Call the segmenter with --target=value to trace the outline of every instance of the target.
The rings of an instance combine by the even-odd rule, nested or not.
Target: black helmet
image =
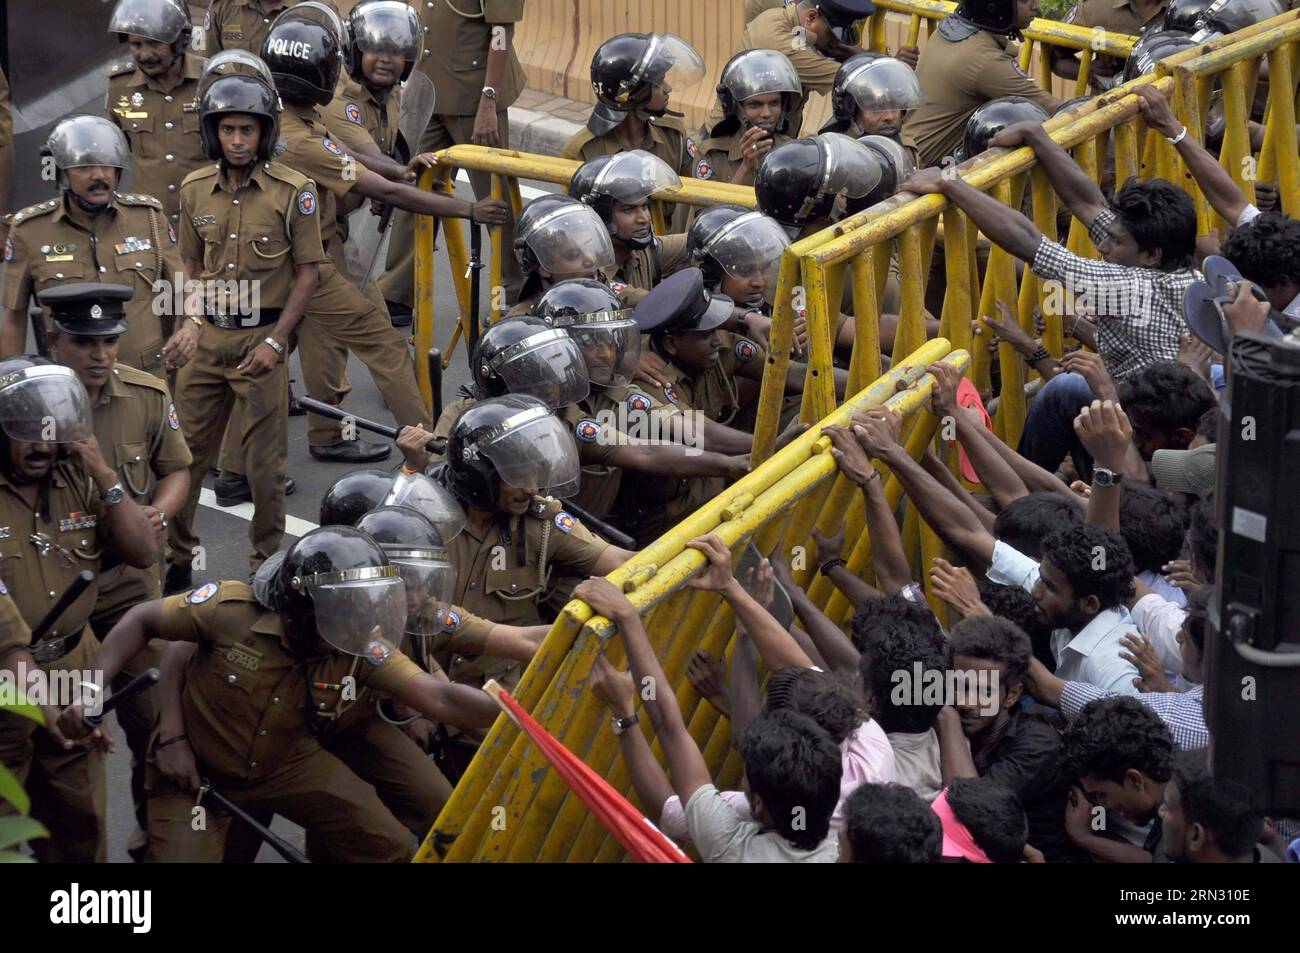
[[[521,395],[508,395],[485,400],[467,407],[457,419],[448,440],[446,456],[446,478],[452,492],[467,504],[482,510],[495,511],[502,483],[566,499],[577,492],[580,468],[576,446],[567,427],[538,399]]]
[[[571,196],[559,194],[546,194],[530,202],[520,215],[515,228],[514,252],[523,274],[530,277],[543,269],[553,275],[593,273],[614,267],[615,255],[608,228],[596,212]]]
[[[633,110],[644,110],[652,96],[652,84],[664,82],[669,70],[673,71],[672,83],[676,86],[690,86],[703,78],[706,71],[702,58],[686,41],[672,34],[654,34],[628,33],[616,36],[604,42],[594,54],[590,69],[592,85],[598,101],[598,108],[589,121],[589,127],[598,135],[604,135]]]
[[[1199,0],[1171,0],[1166,10],[1162,29],[1190,33],[1195,42],[1203,42],[1215,36],[1229,34],[1286,12],[1287,4],[1279,0]]]
[[[80,441],[94,435],[89,397],[74,370],[34,355],[18,355],[0,360],[0,430],[9,439],[30,443],[71,443]],[[7,467],[9,462],[7,455],[0,463]]]
[[[1211,6],[1214,0],[1169,0],[1164,12],[1164,17],[1159,26],[1159,30],[1169,30],[1191,34],[1199,28],[1201,19],[1206,10]]]
[[[1196,46],[1197,42],[1189,34],[1172,30],[1156,30],[1145,33],[1136,41],[1124,66],[1123,77],[1125,81],[1152,73],[1159,61]]]
[[[687,235],[687,248],[691,263],[701,269],[705,287],[712,292],[719,292],[725,273],[746,283],[755,298],[741,300],[745,304],[759,306],[757,295],[761,288],[762,299],[769,302],[775,289],[781,258],[791,239],[780,223],[758,211],[730,205],[712,207],[697,218]],[[761,283],[750,280],[762,275]]]
[[[872,0],[812,0],[812,5],[825,20],[830,24],[832,32],[840,42],[851,45],[856,45],[858,38],[856,23],[873,14],[876,8]]]
[[[199,101],[200,137],[207,156],[212,159],[222,159],[223,153],[217,131],[217,118],[224,114],[237,113],[256,115],[261,121],[262,132],[257,151],[257,158],[263,160],[270,158],[279,136],[279,100],[275,90],[266,86],[261,80],[248,75],[232,74],[217,78],[208,85]]]
[[[707,207],[696,216],[687,233],[687,252],[691,265],[702,269],[706,288],[715,290],[721,281],[722,270],[720,264],[707,252],[707,247],[712,237],[724,226],[751,210],[731,203]]]
[[[551,328],[561,328],[572,337],[582,352],[591,388],[608,388],[624,386],[629,383],[640,356],[640,338],[631,312],[608,286],[592,279],[572,279],[557,283],[543,293],[534,306],[532,313]]]
[[[846,131],[851,128],[862,132],[857,125],[858,112],[896,111],[903,113],[924,106],[924,95],[915,72],[899,59],[879,54],[861,54],[850,58],[838,71],[832,87],[833,121],[821,131]],[[890,135],[896,135],[901,129],[901,123],[898,131],[891,130]]]
[[[333,98],[340,71],[340,35],[324,24],[297,14],[295,8],[288,8],[273,24],[262,47],[260,55],[270,69],[280,94],[289,100],[308,101],[324,107]]]
[[[434,525],[419,512],[406,506],[382,506],[364,515],[355,527],[376,541],[392,565],[396,567],[406,587],[406,635],[425,637],[443,632],[443,611],[453,597],[455,589],[455,570],[442,539]]]
[[[980,106],[972,113],[967,122],[964,141],[957,155],[958,161],[964,161],[985,151],[991,138],[1003,129],[1020,122],[1043,122],[1049,118],[1044,109],[1032,100],[1019,96],[1007,96],[990,100]]]
[[[722,134],[725,128],[746,130],[750,125],[743,107],[745,101],[755,96],[780,93],[782,98],[782,113],[774,131],[781,132],[785,130],[787,117],[796,99],[802,97],[802,88],[797,71],[788,57],[778,51],[770,49],[752,49],[743,51],[732,57],[724,67],[716,90],[719,103],[727,117],[711,131],[714,136]]]
[[[424,33],[418,16],[410,6],[401,0],[363,0],[352,11],[348,18],[345,57],[347,74],[355,81],[364,82],[361,64],[362,54],[368,52],[393,52],[403,55],[405,64],[398,81],[407,80],[421,54]]]
[[[957,15],[976,24],[985,30],[996,33],[1011,34],[1017,32],[1016,24],[1017,16],[1017,0],[958,0]]]
[[[863,208],[868,208],[893,196],[915,169],[910,152],[892,137],[877,135],[862,136],[858,141],[872,151],[878,161],[881,172],[880,180],[862,201]]]
[[[189,46],[192,28],[187,7],[179,0],[119,0],[110,19],[108,32],[117,35],[119,42],[124,42],[132,35],[143,36],[151,40],[169,44],[175,54],[179,55]]]
[[[759,208],[789,231],[796,231],[809,224],[833,216],[838,198],[846,199],[844,211],[849,211],[879,183],[880,168],[870,152],[857,141],[838,133],[822,133],[783,144],[765,155],[758,168],[754,186]]]
[[[540,318],[525,315],[501,320],[486,330],[477,343],[471,363],[471,369],[476,389],[480,397],[495,397],[510,393],[535,396],[553,409],[574,404],[588,396],[590,389],[586,364],[578,345],[566,331],[552,327]]]
[[[830,95],[832,106],[832,116],[819,131],[848,133],[856,117],[856,102],[846,88],[846,83],[859,67],[887,54],[867,51],[852,56],[845,60],[838,69],[832,84]]]
[[[53,128],[40,150],[40,155],[53,161],[58,186],[62,190],[69,189],[66,169],[87,166],[106,166],[118,169],[118,187],[120,187],[126,172],[131,166],[131,152],[124,135],[116,125],[102,116],[78,115],[60,120]]]
[[[367,468],[351,471],[338,478],[327,490],[320,502],[319,525],[336,525],[353,526],[363,514],[382,504],[393,484],[393,474],[384,470],[375,468]]]
[[[633,150],[612,156],[602,156],[586,162],[575,173],[568,187],[568,194],[594,209],[612,234],[616,233],[612,213],[614,200],[634,204],[681,187],[681,179],[675,171],[656,155],[643,150]],[[619,238],[630,247],[645,248],[656,242],[652,227],[647,239]]]
[[[349,526],[324,526],[308,532],[287,551],[280,568],[277,586],[279,610],[288,634],[304,654],[311,650],[316,634],[343,653],[367,657],[379,665],[401,640],[405,629],[406,591],[396,567],[392,566],[378,543],[367,534]]]

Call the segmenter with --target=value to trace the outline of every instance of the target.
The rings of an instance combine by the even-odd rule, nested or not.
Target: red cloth
[[[985,408],[976,387],[969,379],[963,378],[960,383],[957,392],[958,405],[963,408],[973,407],[978,409],[983,418],[985,427],[991,432],[993,431],[992,419]],[[972,483],[982,483],[981,479],[969,459],[964,449],[959,445],[958,449],[959,457],[959,467],[963,478]]]

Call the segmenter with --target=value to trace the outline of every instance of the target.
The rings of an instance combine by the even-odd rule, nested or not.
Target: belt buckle
[[[57,660],[65,654],[64,647],[69,636],[65,636],[52,639],[43,640],[29,650],[34,660],[41,664]]]

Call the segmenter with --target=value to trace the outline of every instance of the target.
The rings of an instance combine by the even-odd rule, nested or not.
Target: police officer
[[[775,50],[786,56],[796,68],[802,88],[802,102],[794,107],[789,117],[790,135],[797,136],[801,129],[803,106],[812,92],[829,94],[840,62],[865,51],[856,45],[854,24],[875,11],[873,0],[798,0],[784,5],[774,5],[747,22],[738,44],[738,50]],[[705,125],[712,127],[725,117],[721,104],[714,103]],[[898,56],[913,65],[917,61],[915,48],[903,48],[898,51]]]
[[[254,569],[277,548],[284,529],[284,485],[287,450],[287,373],[285,362],[289,341],[312,298],[325,257],[320,238],[320,212],[315,183],[270,157],[279,127],[276,94],[257,77],[228,74],[209,84],[200,102],[201,130],[208,155],[216,162],[188,176],[182,187],[181,247],[188,274],[202,284],[202,299],[190,309],[203,314],[189,316],[183,331],[195,340],[198,352],[177,377],[177,402],[192,457],[188,500],[172,524],[173,564],[168,572],[167,589],[174,591],[188,587],[192,557],[198,542],[192,523],[202,480],[211,460],[214,443],[234,405],[240,406],[243,456],[258,464],[247,469],[255,511],[249,531]],[[226,293],[235,286],[241,290],[237,300]]]
[[[365,513],[382,504],[393,482],[393,473],[377,468],[365,468],[350,471],[337,479],[328,488],[321,500],[318,519],[319,525],[353,525]]]
[[[382,692],[438,720],[483,730],[493,723],[498,709],[486,694],[434,679],[399,651],[406,612],[406,586],[378,544],[366,534],[347,527],[322,527],[305,535],[289,549],[265,597],[274,608],[259,602],[252,586],[229,580],[133,608],[102,647],[95,664],[109,678],[152,637],[199,645],[185,676],[182,734],[160,736],[155,751],[182,744],[190,747],[199,775],[252,813],[275,812],[303,826],[332,860],[409,860],[414,842],[410,831],[386,808],[374,789],[320,742],[341,702],[362,688]],[[159,776],[149,791],[150,859],[157,861],[212,861],[221,859],[230,820],[209,807],[203,830],[192,824],[195,795],[183,785]],[[74,709],[65,712],[63,723],[74,728]]]
[[[759,210],[782,225],[792,239],[807,236],[848,215],[868,207],[862,202],[880,182],[883,172],[875,154],[857,141],[839,133],[822,133],[796,140],[774,149],[761,163],[755,180],[755,191]]]
[[[1010,38],[1020,39],[1020,32],[1038,13],[1036,0],[961,0],[956,12],[944,18],[929,39],[915,70],[927,97],[925,105],[907,115],[902,133],[917,144],[921,166],[940,165],[953,157],[963,135],[966,121],[978,106],[991,99],[1013,95],[1027,97],[1051,114],[1060,102],[1019,68],[1016,47],[1009,45]]]
[[[1134,36],[1140,35],[1156,22],[1168,5],[1168,0],[1083,0],[1071,7],[1063,21],[1076,26]],[[1123,68],[1123,61],[1112,57],[1094,54],[1090,67],[1090,80],[1095,89],[1107,89],[1115,85]],[[1078,78],[1079,63],[1076,50],[1066,47],[1053,46],[1052,51],[1052,71],[1057,75],[1070,79]]]
[[[170,326],[176,297],[175,276],[183,270],[161,203],[153,196],[115,191],[131,161],[124,134],[105,118],[85,115],[62,120],[54,127],[42,152],[55,164],[60,197],[21,210],[13,215],[13,228],[5,247],[4,296],[5,318],[0,340],[0,355],[19,354],[26,342],[28,308],[32,295],[60,283],[92,281],[131,285],[137,290],[127,309],[129,327],[118,352],[122,363],[158,376],[165,372],[165,363],[182,363],[184,349],[175,337],[162,345]]]
[[[129,494],[104,456],[92,429],[89,399],[74,372],[39,358],[18,356],[0,362],[0,577],[29,627],[35,628],[83,570],[98,571],[105,553],[141,570],[153,565],[158,557],[157,535],[148,517]],[[31,815],[49,830],[51,837],[31,842],[38,860],[88,863],[106,860],[106,778],[103,752],[64,748],[58,736],[17,715],[0,712],[0,758],[32,796]],[[88,622],[96,602],[97,586],[93,584],[56,620],[29,652],[42,671],[80,673],[89,669],[99,643]]]
[[[802,88],[796,68],[785,55],[774,50],[746,50],[734,56],[725,66],[716,89],[724,117],[715,124],[706,123],[696,139],[688,139],[688,149],[695,160],[693,175],[699,179],[752,185],[759,161],[775,146],[790,141],[790,115],[802,102]]]
[[[340,406],[350,389],[345,375],[348,352],[354,353],[366,366],[399,426],[426,420],[429,413],[416,384],[415,372],[405,337],[392,326],[387,315],[363,296],[338,270],[343,254],[337,228],[337,201],[351,193],[426,215],[467,218],[490,224],[502,224],[508,216],[508,205],[491,197],[475,204],[388,180],[373,172],[331,138],[318,110],[333,98],[340,68],[338,39],[330,27],[299,13],[301,6],[280,16],[267,36],[262,57],[273,74],[285,110],[279,127],[286,147],[279,160],[315,181],[322,191],[321,232],[329,258],[321,273],[321,282],[307,312],[306,322],[298,342],[308,394],[317,399]],[[337,423],[315,415],[307,422],[310,453],[318,460],[354,463],[383,459],[391,453],[391,446],[343,438]]]
[[[513,250],[524,280],[519,299],[507,314],[511,317],[529,313],[543,292],[558,282],[578,278],[601,280],[615,268],[616,258],[609,229],[599,215],[590,207],[567,195],[547,194],[535,199],[524,209],[517,224]]]
[[[968,120],[963,141],[956,154],[957,161],[962,162],[986,151],[990,140],[1002,129],[1020,122],[1042,123],[1050,118],[1035,101],[1019,96],[1007,96],[992,100],[982,105],[973,112]]]
[[[166,384],[158,378],[116,362],[118,343],[127,326],[123,305],[133,295],[132,287],[86,283],[56,286],[37,296],[52,316],[53,329],[48,337],[54,359],[75,372],[88,393],[97,442],[129,495],[148,516],[161,548],[169,518],[182,508],[188,493],[191,456]],[[159,566],[139,569],[120,562],[113,554],[105,554],[98,582],[99,596],[90,619],[95,631],[107,634],[131,605],[161,596]],[[128,699],[115,711],[132,753],[132,793],[141,830],[145,827],[144,766],[147,744],[157,718],[157,704],[152,692],[143,692]],[[117,690],[146,669],[159,665],[157,653],[147,650],[130,662],[113,685]]]
[[[681,177],[690,177],[695,159],[687,148],[688,133],[680,120],[684,114],[668,109],[669,96],[674,86],[688,87],[704,78],[706,68],[701,57],[687,42],[672,34],[626,33],[605,41],[594,54],[589,73],[597,100],[585,127],[572,136],[562,151],[565,158],[589,161],[599,156],[639,149],[655,154]]]
[[[832,118],[820,131],[841,132],[856,138],[868,135],[881,136],[892,139],[906,146],[913,166],[917,158],[915,142],[902,140],[903,121],[908,112],[923,105],[925,97],[915,72],[903,62],[891,57],[870,53],[852,57],[839,69],[832,90]]]
[[[703,211],[694,221],[687,235],[687,253],[691,266],[701,269],[706,290],[713,294],[720,294],[735,302],[735,311],[718,329],[749,337],[766,349],[771,326],[771,302],[775,294],[781,257],[791,240],[780,223],[758,211],[735,205],[717,205]]]
[[[651,200],[669,190],[680,188],[681,181],[677,174],[655,155],[639,149],[612,156],[600,156],[585,163],[576,171],[568,187],[569,194],[595,210],[610,232],[615,255],[615,266],[610,278],[610,287],[626,303],[634,307],[665,273],[671,273],[684,263],[686,236],[678,233],[661,238],[654,232]]]
[[[523,18],[524,0],[425,0],[413,4],[421,16],[425,41],[418,69],[429,77],[437,92],[436,111],[416,148],[418,152],[436,151],[464,143],[509,149],[508,107],[515,102],[525,87],[527,79],[514,48],[515,25]],[[385,273],[379,283],[391,313],[410,312],[413,305],[413,278],[414,224],[410,216],[399,210],[393,217]],[[501,262],[507,299],[517,297],[522,279],[511,256]],[[491,194],[491,176],[483,171],[468,172],[475,195],[484,199]],[[504,227],[504,249],[514,243],[510,221]]]
[[[296,0],[211,0],[205,19],[206,48],[211,52],[235,49],[256,53],[260,50],[274,20],[285,9],[296,5]]]
[[[132,150],[135,190],[160,199],[174,229],[177,225],[180,184],[187,175],[206,162],[198,127],[198,82],[202,69],[202,57],[186,52],[192,35],[188,12],[181,0],[118,0],[107,31],[129,46],[130,58],[110,66],[105,108],[109,119],[123,131]]]

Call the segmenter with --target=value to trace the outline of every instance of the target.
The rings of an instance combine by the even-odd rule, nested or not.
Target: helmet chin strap
[[[84,212],[91,214],[98,213],[112,204],[112,199],[107,203],[103,204],[91,203],[84,199],[69,187],[68,194],[75,205]]]

